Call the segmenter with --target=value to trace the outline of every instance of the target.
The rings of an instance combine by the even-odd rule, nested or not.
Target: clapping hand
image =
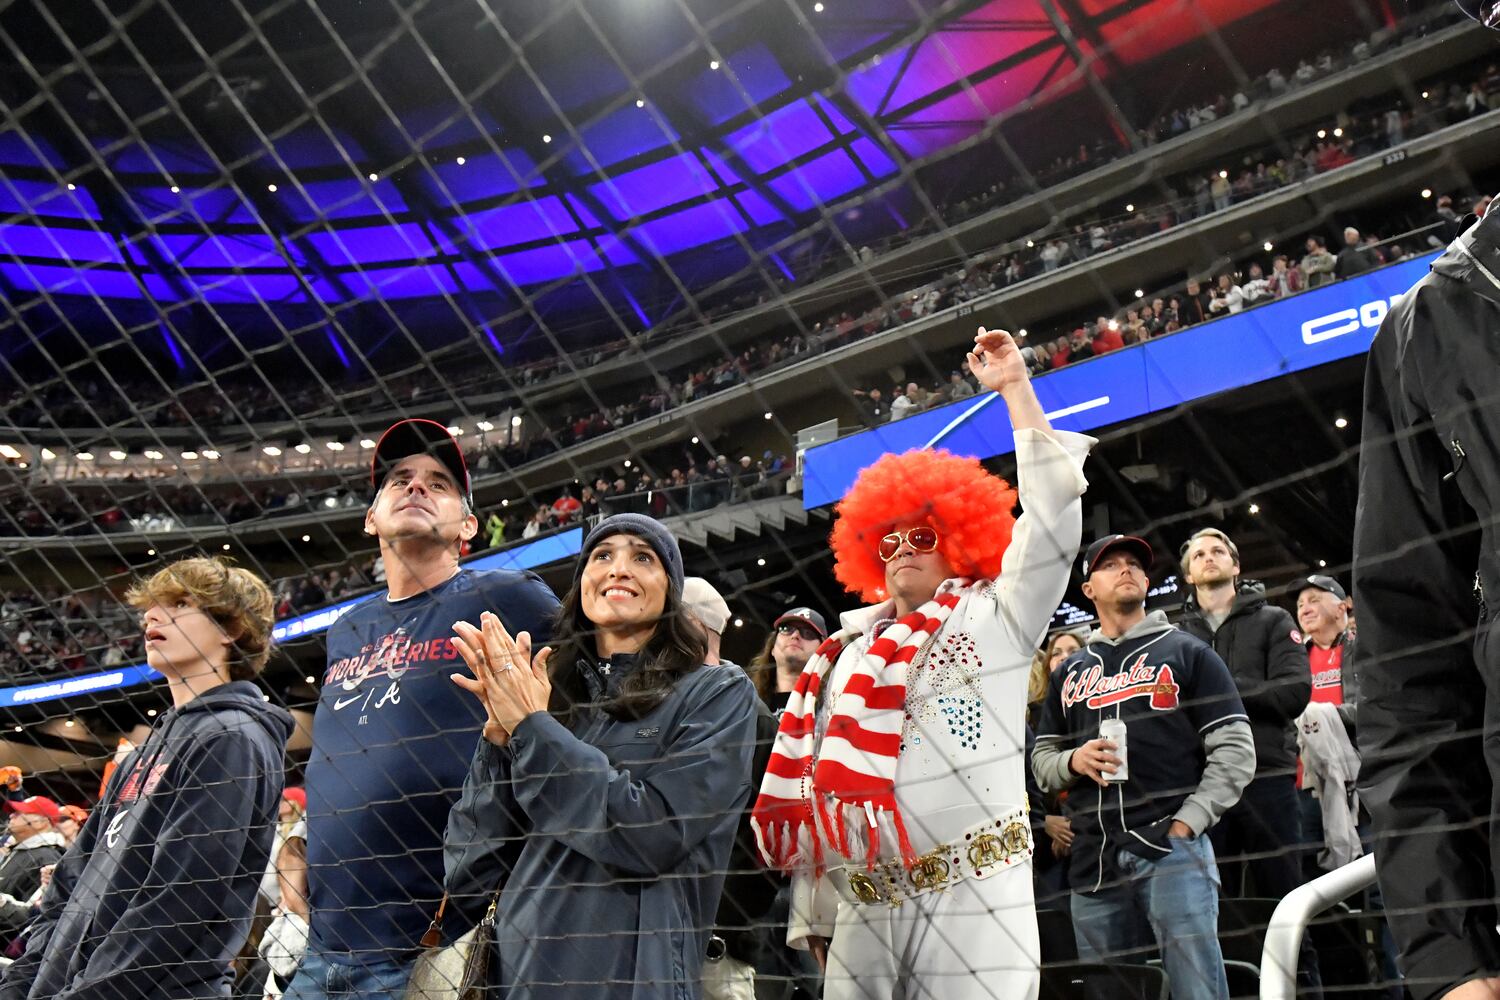
[[[453,682],[480,700],[488,716],[483,732],[485,739],[498,746],[503,746],[520,723],[532,713],[547,711],[551,688],[547,665],[553,648],[545,647],[533,657],[530,634],[523,631],[512,639],[496,615],[487,611],[482,614],[480,628],[463,621],[454,623],[455,645],[474,676],[470,678],[458,673],[451,674]]]

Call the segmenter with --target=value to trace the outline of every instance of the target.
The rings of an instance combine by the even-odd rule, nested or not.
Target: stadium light
[[[76,457],[79,461],[88,462],[94,460],[94,455],[91,453],[86,451],[78,453]]]
[[[1135,289],[1135,296],[1138,300],[1144,298],[1144,293],[1143,289]]]
[[[56,455],[51,449],[46,448],[42,448],[40,454],[43,459],[49,461],[55,459]]]
[[[644,99],[636,99],[635,105],[638,109],[642,109],[645,107],[645,103]]]
[[[276,193],[278,189],[278,185],[271,183],[266,186],[269,193]]]
[[[511,427],[520,427],[522,423],[522,417],[519,415],[514,415],[511,419]]]
[[[263,453],[268,456],[275,457],[282,454],[282,450],[278,447],[268,445],[263,448]]]
[[[316,680],[314,676],[310,675],[305,677],[306,683],[311,684],[316,684]]]
[[[691,444],[696,445],[700,443],[700,440],[698,436],[693,436],[691,439]]]
[[[71,182],[67,184],[67,191],[76,191],[76,185]],[[67,724],[71,725],[72,723],[70,722]]]
[[[715,59],[710,61],[710,70],[716,71],[720,68],[720,64],[718,60]]]
[[[1220,179],[1227,179],[1227,170],[1220,169],[1219,174]]]
[[[302,542],[307,543],[311,541],[310,535],[304,534],[301,538]]]
[[[325,498],[323,505],[325,508],[332,509],[336,507],[338,503],[337,496],[329,496]]]
[[[769,411],[764,413],[764,419],[769,421],[769,420],[773,419],[773,413]]]
[[[19,725],[14,726],[14,731],[18,733],[23,732],[24,730],[23,726]]]
[[[486,432],[490,431],[494,429],[494,423],[487,421],[480,421],[475,425],[479,431]]]
[[[1029,334],[1026,328],[1019,328],[1017,335],[1021,337],[1025,337]]]
[[[1334,137],[1342,137],[1343,133],[1343,129],[1340,127],[1338,127],[1333,130]]]
[[[147,710],[146,715],[152,718],[156,717],[158,713],[157,709],[152,708]]]
[[[1432,190],[1429,188],[1425,188],[1420,192],[1421,198],[1428,199],[1432,197]]]
[[[368,174],[368,179],[372,182],[378,181],[378,173],[372,172]]]
[[[1273,249],[1273,245],[1271,241],[1267,241],[1263,243],[1263,250],[1266,252],[1271,252]]]
[[[1316,134],[1318,139],[1327,139],[1327,131],[1324,129],[1320,129]]]
[[[180,193],[180,187],[176,185],[172,185],[170,189],[171,193],[176,194]]]
[[[1334,424],[1337,429],[1345,429],[1348,425],[1348,421],[1344,416],[1340,416],[1335,419]]]
[[[311,446],[304,442],[305,443],[300,443],[294,447],[294,450],[300,454],[306,455],[312,451]]]
[[[462,166],[466,164],[466,158],[462,156],[458,156],[456,159],[456,165]]]
[[[143,452],[144,457],[153,460],[162,460],[164,457],[164,453],[155,449],[148,449]]]
[[[363,438],[360,442],[360,447],[363,449],[371,449],[376,447],[376,443],[373,439]]]
[[[146,554],[149,556],[155,556],[158,552],[153,548],[148,549]]]
[[[1127,203],[1125,206],[1125,211],[1128,213],[1135,211],[1135,207],[1133,203]]]
[[[196,451],[189,450],[181,452],[182,459],[188,461],[192,461],[196,460],[200,457]]]
[[[1249,503],[1248,511],[1250,514],[1255,515],[1260,513],[1260,506],[1256,503]]]
[[[126,452],[115,448],[108,453],[110,458],[116,461],[123,461],[127,456]]]
[[[813,6],[814,12],[818,13],[822,13],[825,9],[825,5],[821,2],[816,2]]]
[[[552,136],[549,134],[545,134],[541,137],[544,144],[550,144],[552,141]]]
[[[624,460],[623,465],[624,468],[631,468],[631,460],[627,458]]]
[[[222,548],[223,551],[230,551],[231,547],[230,543],[223,543]]]
[[[73,728],[75,725],[75,720],[69,719],[64,721],[64,726],[67,728]],[[72,186],[70,184],[70,189]]]
[[[462,428],[456,424],[454,425],[450,425],[446,428],[448,433],[456,437],[461,436],[464,432]]]
[[[21,453],[13,445],[0,445],[0,456],[9,459],[20,459]]]
[[[766,559],[762,557],[757,559],[757,565],[760,567],[764,567],[766,564]]]
[[[200,453],[204,459],[212,460],[217,460],[220,456],[220,452],[214,449],[203,449]]]
[[[1318,564],[1319,568],[1326,568],[1327,564],[1326,560],[1322,559],[1318,559]]]
[[[743,627],[744,622],[742,618],[737,618],[733,620],[736,628]]]
[[[341,441],[330,441],[326,443],[326,447],[330,450],[336,452],[344,450],[345,446]]]

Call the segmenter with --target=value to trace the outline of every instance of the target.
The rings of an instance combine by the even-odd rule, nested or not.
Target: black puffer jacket
[[[1241,579],[1231,613],[1214,632],[1193,596],[1188,597],[1178,627],[1211,645],[1229,667],[1249,717],[1256,750],[1257,776],[1292,773],[1296,765],[1296,746],[1293,722],[1307,705],[1311,691],[1309,659],[1296,624],[1286,610],[1267,602],[1263,584]]]
[[[1371,347],[1366,377],[1354,550],[1354,600],[1359,613],[1359,788],[1380,842],[1377,864],[1388,917],[1415,1000],[1436,997],[1470,978],[1500,975],[1500,941],[1492,899],[1500,829],[1489,823],[1496,786],[1488,760],[1500,732],[1493,693],[1500,674],[1500,634],[1492,626],[1500,590],[1500,225],[1500,209],[1463,233],[1388,313]]]

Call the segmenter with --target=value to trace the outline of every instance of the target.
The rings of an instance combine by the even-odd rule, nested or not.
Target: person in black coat
[[[1354,549],[1354,598],[1360,621],[1359,788],[1373,823],[1380,885],[1410,991],[1415,1000],[1500,997],[1500,948],[1493,883],[1500,866],[1500,830],[1491,823],[1500,802],[1500,758],[1494,750],[1500,733],[1500,642],[1491,626],[1490,602],[1500,593],[1500,266],[1500,214],[1470,223],[1420,281],[1392,306],[1375,337],[1367,362]]]
[[[30,900],[41,885],[41,873],[44,868],[59,862],[65,848],[64,838],[56,828],[61,818],[60,807],[52,800],[41,795],[5,801],[7,824],[14,844],[0,861],[0,942],[8,942],[20,932],[32,915]]]

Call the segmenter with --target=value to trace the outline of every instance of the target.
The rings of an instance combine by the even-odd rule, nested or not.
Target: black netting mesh
[[[1500,69],[1493,36],[1446,2],[1349,0],[1315,11],[1288,2],[803,0],[493,3],[486,0],[46,4],[0,4],[0,554],[0,693],[15,814],[0,877],[0,948],[17,960],[0,996],[201,996],[232,959],[236,996],[280,991],[297,962],[299,906],[252,873],[282,782],[311,796],[281,810],[272,850],[312,885],[314,938],[296,988],[394,996],[442,895],[446,825],[450,939],[482,916],[489,885],[536,879],[503,898],[490,977],[518,996],[694,996],[701,964],[720,995],[778,997],[816,995],[822,977],[784,932],[810,910],[744,843],[728,854],[735,800],[771,746],[688,681],[703,701],[666,720],[650,704],[583,709],[523,745],[485,749],[481,705],[446,676],[467,669],[449,623],[491,608],[515,627],[546,628],[552,599],[573,587],[584,532],[614,513],[651,515],[678,539],[685,568],[724,598],[694,607],[778,712],[812,647],[862,601],[835,572],[833,504],[880,454],[947,446],[1017,481],[1008,423],[965,359],[978,327],[1009,330],[1052,424],[1094,436],[1078,539],[1049,526],[1054,562],[1112,531],[1143,536],[1157,549],[1147,608],[1204,625],[1243,695],[1261,764],[1189,889],[1218,899],[1219,958],[1235,997],[1276,976],[1260,957],[1274,898],[1370,848],[1367,809],[1335,819],[1307,790],[1294,732],[1308,700],[1354,704],[1353,669],[1328,651],[1356,632],[1351,583],[1365,357],[1375,328],[1495,188]],[[846,872],[826,996],[1022,996],[1035,965],[1029,902],[943,840],[977,835],[926,815],[913,822],[930,873],[872,907]],[[1069,854],[1086,796],[1031,792],[1044,996],[1110,988],[1155,997],[1164,968],[1176,998],[1216,996],[1217,972],[1184,984],[1181,942],[1211,923],[1163,929],[1140,899],[1102,917],[1119,930],[1085,942],[1091,889]],[[218,556],[266,581],[276,642],[249,704],[198,719],[146,663],[148,642],[220,655],[173,602],[208,603],[198,563],[130,605],[126,590],[177,559]],[[990,650],[976,631],[975,662],[1012,660],[1005,703],[964,665],[917,696],[922,669],[944,675],[953,635],[915,652],[900,746],[960,747],[1012,784],[1031,771],[1020,725],[1025,649]],[[1313,922],[1297,983],[1305,995],[1429,996],[1457,979],[1398,965],[1377,892],[1359,885]],[[1224,532],[1239,581],[1303,659],[1291,667],[1203,614],[1183,545],[1204,526]],[[442,462],[421,467],[413,511],[383,510],[370,473],[384,431],[406,417],[454,437],[472,480],[472,528],[454,528],[460,483]],[[1047,751],[1049,674],[1096,608],[1075,566],[1031,672],[1026,723]],[[554,681],[554,695],[591,703],[616,690],[590,632],[559,654],[592,663]],[[32,798],[97,812],[47,894],[41,873],[75,831]],[[995,821],[1023,803],[968,783],[943,808]],[[1204,758],[1199,735],[1189,745],[1137,743],[1135,754]],[[972,773],[959,752],[908,788]],[[243,641],[244,590],[214,620]],[[718,731],[700,748],[670,742],[689,721]],[[1130,873],[1100,863],[1113,891],[1129,895]],[[1157,801],[1194,790],[1169,774]],[[892,529],[929,516],[891,508]]]

